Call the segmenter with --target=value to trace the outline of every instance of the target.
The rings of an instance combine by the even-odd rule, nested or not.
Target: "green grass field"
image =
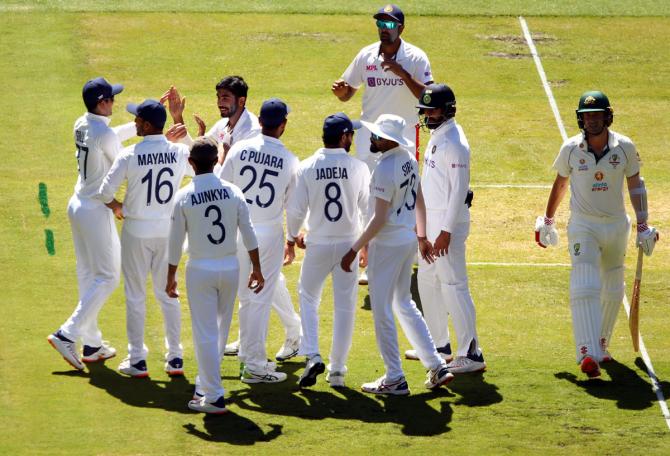
[[[473,265],[469,267],[471,288],[478,312],[478,329],[489,368],[484,374],[460,376],[448,388],[431,394],[423,389],[423,370],[418,362],[403,362],[412,393],[408,398],[375,398],[359,392],[359,384],[377,378],[384,370],[375,345],[372,316],[362,287],[346,390],[333,391],[322,378],[309,392],[295,389],[303,361],[285,363],[288,381],[278,385],[249,386],[239,382],[237,359],[225,359],[222,369],[232,414],[210,419],[187,410],[196,371],[186,299],[182,299],[186,376],[172,381],[162,371],[162,321],[153,297],[148,298],[147,334],[151,380],[126,379],[115,371],[125,352],[125,306],[121,287],[101,311],[100,327],[122,356],[80,373],[71,370],[44,339],[68,317],[77,302],[74,252],[65,209],[77,176],[70,135],[73,121],[83,112],[81,85],[98,74],[124,84],[112,123],[131,121],[124,104],[158,96],[173,83],[187,96],[188,113],[198,112],[210,125],[218,118],[213,87],[224,74],[242,74],[250,85],[249,108],[256,113],[263,99],[278,95],[293,109],[283,142],[302,159],[319,147],[322,118],[340,109],[357,118],[361,95],[342,105],[328,90],[360,48],[376,39],[370,14],[382,4],[374,2],[197,1],[182,9],[181,3],[10,1],[0,3],[0,79],[1,103],[0,232],[4,247],[0,252],[4,317],[0,321],[0,454],[229,454],[240,453],[351,454],[406,453],[505,454],[670,454],[670,436],[642,361],[632,350],[623,309],[611,348],[617,361],[607,365],[603,381],[587,383],[574,363],[566,267]],[[668,1],[534,2],[523,0],[498,1],[403,2],[409,20],[404,38],[426,50],[436,79],[451,84],[459,100],[458,120],[464,127],[473,150],[472,182],[476,189],[468,262],[569,263],[566,248],[567,198],[559,210],[560,248],[538,249],[531,240],[534,218],[544,210],[548,189],[485,187],[492,184],[550,184],[555,176],[550,166],[562,141],[515,15],[526,14],[569,135],[577,134],[573,113],[580,93],[598,87],[608,94],[615,110],[614,129],[633,138],[639,149],[650,194],[651,223],[664,234],[670,232],[670,166],[665,148],[670,138],[670,25]],[[664,236],[645,265],[641,307],[641,332],[666,396],[670,394],[669,284],[670,250]],[[322,353],[328,354],[333,295],[328,284],[321,307]],[[273,314],[267,350],[272,356],[284,338],[279,322]],[[296,307],[299,263],[285,269]],[[38,183],[47,185],[50,214],[45,217],[38,198]],[[56,255],[47,254],[45,230],[53,230]],[[627,277],[629,294],[635,257],[631,238]],[[400,349],[410,348],[403,337]]]

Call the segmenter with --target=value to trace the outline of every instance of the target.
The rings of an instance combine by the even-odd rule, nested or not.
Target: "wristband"
[[[286,240],[286,244],[290,247],[292,247],[296,245],[296,243],[297,242],[293,241]]]
[[[545,216],[544,219],[544,224],[548,226],[550,226],[554,224],[554,219],[553,217],[549,217]]]
[[[638,223],[637,226],[637,232],[640,233],[647,231],[649,228],[646,222],[642,222],[644,223]]]
[[[417,240],[420,241],[428,240],[427,239],[427,237],[425,236],[417,236]]]

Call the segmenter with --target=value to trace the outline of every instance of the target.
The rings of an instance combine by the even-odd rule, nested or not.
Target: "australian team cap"
[[[167,114],[164,106],[158,101],[147,99],[140,104],[128,103],[126,108],[128,112],[152,124],[154,127],[162,130],[165,124],[167,118]]]
[[[259,118],[263,125],[272,128],[279,126],[287,117],[291,111],[287,104],[278,98],[272,98],[263,102],[260,111]]]
[[[334,136],[354,131],[362,127],[361,121],[351,121],[348,116],[342,112],[338,112],[325,118],[323,126],[323,131],[325,135]]]
[[[101,100],[110,98],[122,92],[124,88],[123,85],[117,84],[112,85],[104,77],[100,77],[93,79],[86,82],[83,87],[82,94],[85,104],[89,105],[94,104]]]
[[[394,4],[387,4],[387,5],[379,9],[377,13],[372,17],[376,19],[383,20],[389,18],[398,23],[404,24],[404,14],[398,6]]]
[[[415,106],[420,109],[443,108],[448,105],[455,105],[456,102],[453,90],[445,84],[430,84],[424,88],[419,99],[419,103]]]
[[[608,98],[602,91],[586,91],[580,98],[577,113],[592,112],[604,112],[611,108]]]

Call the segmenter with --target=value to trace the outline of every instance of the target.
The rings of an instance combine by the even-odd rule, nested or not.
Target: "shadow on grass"
[[[655,394],[646,378],[646,368],[639,357],[635,363],[643,374],[642,376],[635,370],[615,360],[601,364],[601,369],[608,373],[611,380],[598,379],[594,380],[578,379],[575,374],[567,372],[561,372],[554,374],[557,379],[566,380],[582,388],[589,394],[597,398],[616,401],[618,408],[630,410],[641,410],[653,406],[657,399]],[[661,381],[662,390],[669,391],[670,383]]]
[[[207,441],[220,442],[224,442],[237,445],[252,445],[258,442],[268,442],[274,440],[282,434],[282,426],[277,424],[270,424],[271,431],[266,433],[255,423],[249,419],[232,412],[228,413],[220,416],[212,415],[206,415],[203,420],[205,432],[197,429],[195,425],[191,423],[183,426],[189,434]]]
[[[192,414],[193,412],[187,408],[187,403],[192,397],[194,386],[184,376],[172,377],[169,381],[159,380],[154,380],[150,378],[135,378],[124,376],[109,368],[103,363],[88,364],[88,372],[77,371],[53,372],[54,375],[78,376],[89,377],[89,383],[93,386],[104,390],[109,394],[130,406],[139,407],[159,408],[167,411]]]
[[[474,373],[457,375],[454,381],[449,384],[449,389],[462,397],[454,402],[455,405],[462,405],[470,407],[477,407],[493,405],[502,402],[503,396],[499,393],[496,385],[486,382],[485,377],[485,372],[476,372]]]

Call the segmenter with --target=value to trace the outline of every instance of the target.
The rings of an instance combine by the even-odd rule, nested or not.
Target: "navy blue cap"
[[[272,128],[279,126],[287,117],[287,116],[291,111],[287,104],[277,98],[272,98],[263,102],[260,110],[259,117],[260,120],[264,126]]]
[[[351,121],[347,115],[342,112],[337,113],[329,116],[324,120],[323,129],[324,134],[330,136],[334,136],[349,132],[361,128],[362,124],[358,121]]]
[[[389,4],[377,10],[379,11],[373,16],[376,20],[377,19],[383,20],[388,17],[397,22],[404,25],[404,14],[398,6],[394,4]]]
[[[142,119],[151,123],[156,128],[162,130],[165,124],[167,118],[167,114],[164,106],[158,101],[148,99],[137,105],[138,104],[129,103],[126,108],[128,112]]]
[[[87,106],[97,104],[97,102],[111,97],[122,92],[124,88],[122,85],[118,84],[111,85],[107,80],[102,77],[99,77],[88,81],[84,84],[82,92],[83,100]]]

